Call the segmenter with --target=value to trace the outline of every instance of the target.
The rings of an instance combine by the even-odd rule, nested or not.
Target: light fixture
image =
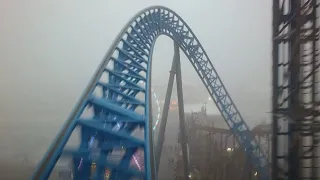
[[[231,152],[235,149],[232,148],[227,148],[227,152]]]

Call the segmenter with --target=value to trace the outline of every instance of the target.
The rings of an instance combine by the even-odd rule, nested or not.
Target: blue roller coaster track
[[[128,22],[113,43],[73,111],[40,163],[33,175],[32,179],[39,180],[47,180],[56,164],[62,155],[72,156],[74,169],[82,163],[82,170],[74,172],[74,179],[102,179],[106,168],[111,171],[110,179],[123,179],[140,178],[148,180],[156,178],[153,142],[151,103],[151,71],[153,50],[157,38],[161,35],[166,35],[179,44],[180,48],[185,54],[194,68],[220,111],[230,129],[236,137],[239,143],[251,160],[262,180],[269,180],[269,172],[267,159],[249,129],[236,107],[198,39],[180,16],[168,8],[160,6],[152,6],[141,11]],[[139,148],[144,150],[144,171],[140,171],[130,166],[131,158]],[[77,126],[81,131],[79,148],[73,149],[65,147],[72,133]],[[93,158],[91,146],[89,142],[93,136],[98,143],[96,158]],[[125,150],[123,156],[117,161],[110,158],[113,152],[120,148]],[[131,133],[137,129],[142,129],[144,133],[144,138],[137,138]],[[91,165],[94,160],[97,170],[91,175]],[[85,115],[89,109],[93,112],[91,116]]]

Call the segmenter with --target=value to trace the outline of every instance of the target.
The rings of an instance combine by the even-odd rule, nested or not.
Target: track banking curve
[[[141,11],[128,22],[117,37],[108,51],[82,96],[66,122],[40,163],[31,179],[42,180],[47,179],[61,155],[72,156],[75,168],[79,163],[80,159],[84,159],[84,171],[74,173],[76,179],[87,179],[91,176],[90,167],[92,161],[88,142],[91,136],[98,133],[97,138],[99,142],[99,157],[95,162],[97,166],[97,170],[94,175],[97,180],[103,176],[105,167],[111,170],[111,179],[129,179],[133,177],[143,177],[148,180],[154,179],[156,175],[153,148],[151,93],[151,70],[153,49],[157,38],[161,35],[165,35],[176,41],[191,63],[217,106],[229,127],[242,147],[250,158],[261,179],[267,180],[269,176],[267,160],[249,129],[226,90],[220,78],[199,41],[189,27],[180,16],[168,8],[161,6],[152,6]],[[139,148],[143,148],[145,155],[145,171],[141,172],[129,166],[131,158]],[[81,141],[78,149],[68,149],[64,147],[76,126],[81,127]],[[119,147],[125,148],[125,152],[119,163],[106,158]],[[142,128],[144,132],[144,139],[135,138],[131,133],[138,128]],[[83,115],[90,108],[93,112],[93,116],[84,118]]]

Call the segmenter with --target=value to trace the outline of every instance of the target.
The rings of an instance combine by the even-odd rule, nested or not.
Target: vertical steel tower
[[[273,95],[272,99],[273,121],[273,144],[272,167],[272,180],[287,179],[292,180],[299,179],[319,179],[319,147],[319,120],[320,101],[319,90],[320,86],[319,81],[319,71],[318,44],[319,32],[317,20],[318,6],[316,0],[273,0]]]

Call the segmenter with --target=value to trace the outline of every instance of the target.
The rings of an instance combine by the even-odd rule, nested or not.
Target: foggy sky
[[[50,1],[30,0],[1,0],[0,5],[0,79],[1,83],[0,98],[0,113],[1,117],[0,130],[0,158],[9,158],[17,155],[22,156],[41,157],[55,134],[67,117],[106,52],[119,32],[129,19],[140,10],[150,5],[163,5],[175,11],[187,22],[202,44],[236,104],[246,121],[252,123],[269,117],[270,102],[271,72],[271,1],[240,0],[229,0],[225,1],[209,0],[138,0],[134,1],[124,0],[113,1],[101,0],[90,1],[76,0],[65,1],[61,0]],[[157,41],[153,57],[153,84],[166,84],[173,55],[173,43],[169,38],[162,36]],[[184,81],[197,85],[200,81],[186,57],[182,55],[182,70]],[[36,142],[41,142],[39,149],[35,149]],[[208,107],[215,109],[214,105]]]

